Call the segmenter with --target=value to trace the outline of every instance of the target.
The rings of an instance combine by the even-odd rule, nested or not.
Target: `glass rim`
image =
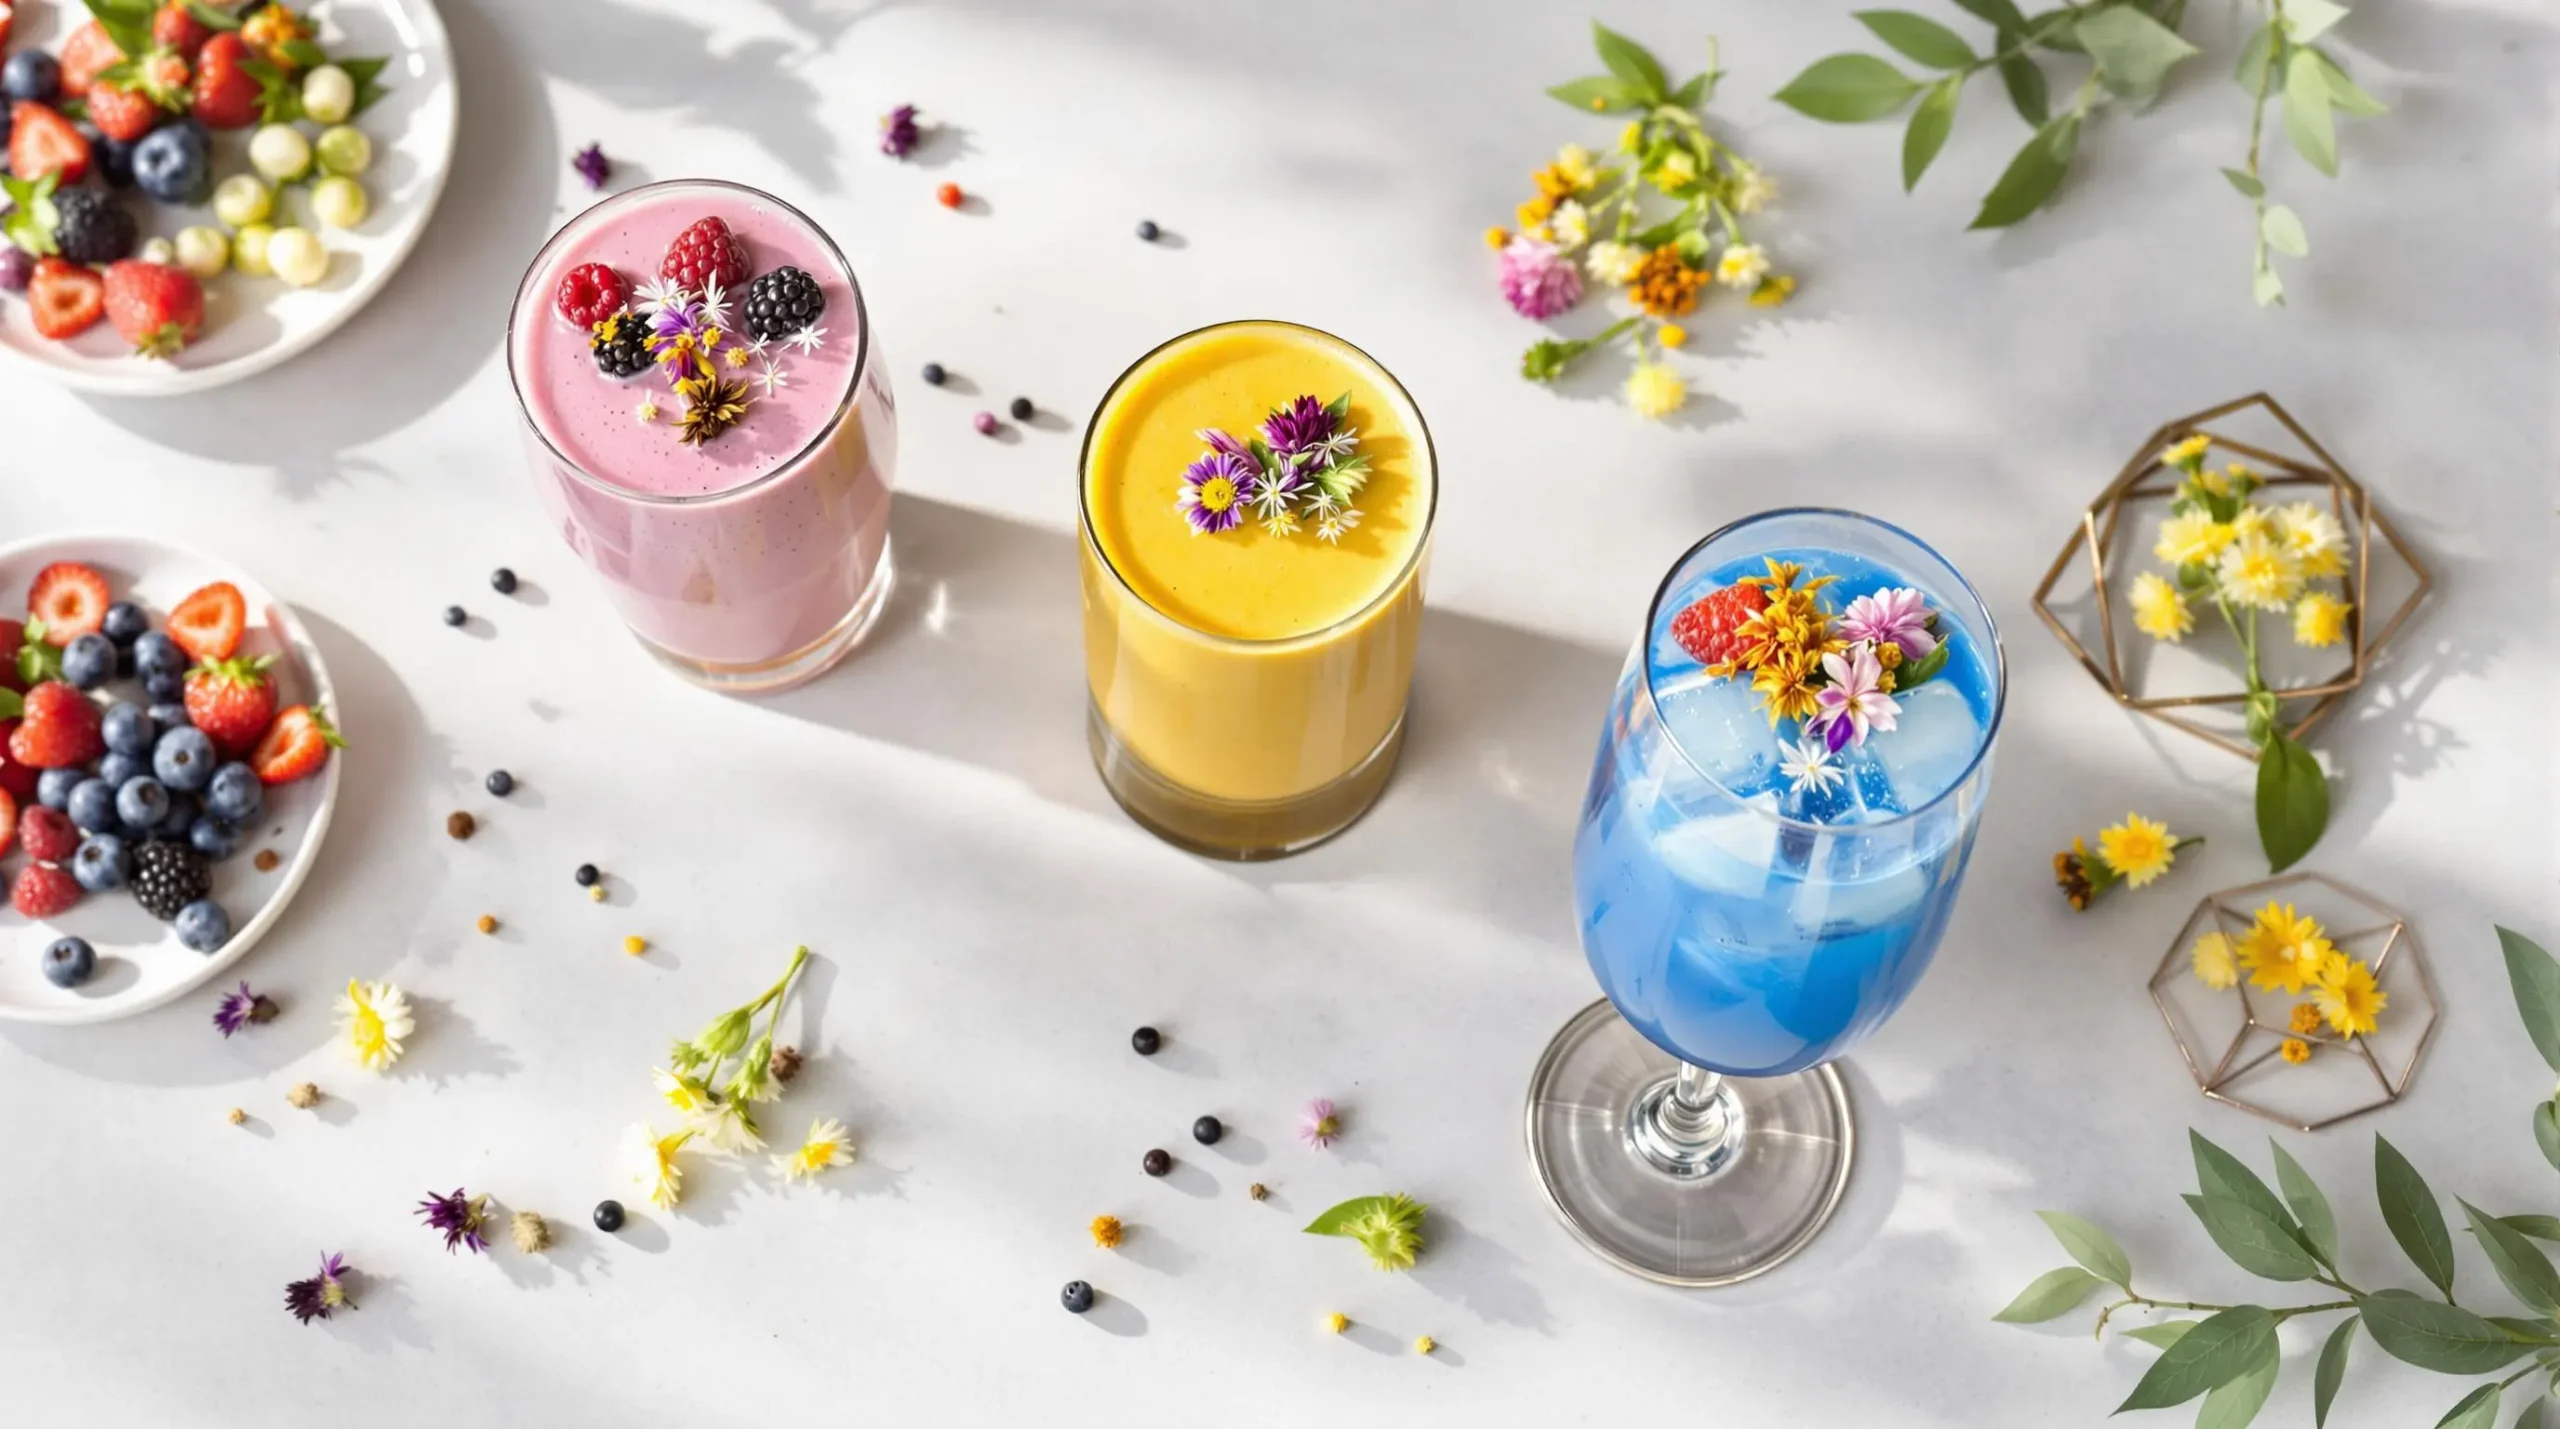
[[[1815,516],[1841,519],[1878,529],[1907,542],[1943,566],[1974,605],[1990,635],[1994,702],[1979,742],[1962,773],[1937,794],[1917,806],[1879,821],[1835,825],[1795,818],[1741,796],[1705,770],[1666,720],[1663,726],[1666,741],[1699,778],[1735,802],[1786,829],[1825,833],[1890,829],[1909,823],[1933,810],[1971,783],[1992,749],[2005,714],[2007,683],[2005,648],[1992,612],[1967,577],[1932,546],[1898,525],[1867,514],[1839,507],[1780,507],[1732,520],[1696,541],[1671,564],[1649,605],[1638,652],[1645,696],[1659,720],[1662,716],[1650,654],[1664,602],[1669,598],[1673,583],[1694,557],[1714,542],[1760,523],[1787,517]]]
[[[1440,491],[1435,447],[1419,403],[1391,370],[1365,350],[1334,333],[1306,324],[1271,318],[1237,318],[1206,324],[1161,341],[1130,364],[1105,390],[1087,424],[1077,463],[1079,531],[1088,554],[1110,575],[1122,593],[1153,618],[1198,639],[1219,646],[1258,651],[1273,651],[1323,641],[1367,619],[1399,597],[1419,572],[1431,545]],[[1158,607],[1135,587],[1102,547],[1095,530],[1088,477],[1098,428],[1115,395],[1142,369],[1173,346],[1225,329],[1251,326],[1279,327],[1310,334],[1339,345],[1371,366],[1411,412],[1430,475],[1430,492],[1419,535],[1408,558],[1378,594],[1351,612],[1320,628],[1295,635],[1257,639],[1221,635],[1201,629]]]
[[[522,421],[560,468],[601,493],[641,505],[681,507],[701,505],[745,497],[796,470],[836,433],[859,400],[871,356],[871,331],[866,300],[852,266],[827,231],[798,207],[753,186],[712,178],[691,177],[656,180],[598,200],[567,219],[537,251],[519,281],[508,318],[506,350],[507,373]],[[567,455],[531,411],[517,363],[515,331],[536,280],[568,232],[598,212],[661,191],[684,188],[725,190],[775,207],[806,227],[843,277],[852,296],[856,326],[856,354],[848,382],[838,406],[802,446],[752,479],[716,492],[683,495],[643,492],[596,475]]]

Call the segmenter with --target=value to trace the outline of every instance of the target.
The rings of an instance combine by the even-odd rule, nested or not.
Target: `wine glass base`
[[[1659,1097],[1681,1064],[1633,1029],[1604,998],[1581,1011],[1550,1043],[1533,1074],[1526,1110],[1529,1151],[1547,1199],[1571,1231],[1601,1258],[1633,1274],[1668,1285],[1700,1289],[1734,1284],[1771,1271],[1803,1249],[1830,1219],[1845,1191],[1854,1149],[1854,1127],[1844,1083],[1831,1065],[1773,1078],[1728,1078],[1724,1083],[1740,1106],[1735,1145],[1709,1169],[1664,1170],[1658,1152],[1637,1143],[1638,1104]]]

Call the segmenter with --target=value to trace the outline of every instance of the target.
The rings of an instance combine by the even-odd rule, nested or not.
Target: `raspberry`
[[[33,919],[51,918],[66,911],[78,903],[83,891],[71,873],[55,865],[44,863],[31,863],[20,871],[11,891],[11,904],[21,915]]]
[[[18,838],[33,859],[44,862],[62,862],[71,858],[81,844],[81,835],[68,816],[61,811],[42,805],[29,805],[19,816]]]
[[[1712,665],[1728,662],[1735,653],[1734,631],[1752,615],[1768,607],[1767,597],[1759,587],[1737,584],[1713,591],[1682,610],[1673,621],[1670,633],[1683,650],[1703,664]]]
[[[589,263],[574,268],[562,279],[556,297],[556,307],[560,314],[582,331],[589,330],[621,309],[627,299],[628,289],[621,275],[607,264]]]
[[[670,246],[661,262],[660,276],[694,293],[702,292],[710,281],[717,281],[725,288],[734,288],[745,280],[750,271],[744,248],[719,217],[705,217],[684,230]]]

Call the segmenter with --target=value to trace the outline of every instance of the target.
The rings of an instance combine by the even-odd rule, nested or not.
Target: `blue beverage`
[[[1926,547],[1891,527],[1838,512],[1786,512],[1743,523],[1699,547],[1666,582],[1647,635],[1619,682],[1594,769],[1574,850],[1577,911],[1585,952],[1611,1004],[1647,1040],[1679,1059],[1726,1075],[1772,1078],[1836,1058],[1892,1014],[1926,969],[1946,926],[1975,834],[2002,697],[1997,638],[1971,589]],[[1673,638],[1672,621],[1699,596],[1766,571],[1770,558],[1802,566],[1801,583],[1831,577],[1815,598],[1834,621],[1859,597],[1903,587],[1919,591],[1936,615],[1932,635],[1947,647],[1943,668],[1913,688],[1893,690],[1895,728],[1876,728],[1830,757],[1838,772],[1826,783],[1792,778],[1783,769],[1809,722],[1790,716],[1773,727],[1747,675],[1714,677]]]

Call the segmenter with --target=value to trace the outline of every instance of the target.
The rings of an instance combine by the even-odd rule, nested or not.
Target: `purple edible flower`
[[[1853,599],[1841,617],[1841,634],[1850,641],[1897,645],[1904,659],[1916,661],[1928,655],[1936,647],[1937,639],[1928,629],[1932,616],[1923,594],[1912,588],[1889,588]]]
[[[431,1229],[443,1232],[448,1254],[460,1247],[484,1254],[487,1244],[485,1236],[485,1198],[468,1197],[461,1188],[445,1196],[431,1194],[418,1205],[416,1213],[423,1217]]]
[[[602,190],[611,171],[611,164],[602,151],[600,143],[592,143],[572,156],[572,166],[591,190]]]
[[[1246,446],[1236,438],[1221,429],[1206,428],[1197,430],[1196,435],[1211,451],[1230,455],[1240,458],[1249,458],[1250,454]]]
[[[1184,486],[1176,504],[1189,521],[1195,534],[1216,534],[1231,530],[1242,524],[1248,503],[1250,486],[1257,470],[1251,459],[1222,451],[1208,451],[1184,471]]]
[[[350,1272],[341,1254],[323,1252],[319,1272],[315,1277],[289,1283],[285,1293],[285,1303],[298,1322],[306,1324],[314,1319],[329,1319],[336,1309],[355,1309],[344,1282]]]
[[[1284,407],[1272,411],[1261,424],[1262,434],[1276,456],[1294,468],[1302,463],[1314,465],[1330,444],[1337,424],[1332,412],[1313,396],[1301,394]]]
[[[1884,671],[1872,645],[1860,643],[1844,653],[1824,654],[1821,665],[1830,682],[1817,690],[1818,711],[1811,722],[1823,731],[1828,749],[1835,753],[1852,744],[1863,745],[1870,732],[1890,732],[1896,729],[1900,705],[1881,689]]]
[[[899,105],[881,119],[882,134],[881,151],[892,158],[905,158],[920,142],[920,130],[914,119],[918,111],[914,105]]]
[[[237,990],[222,997],[213,1016],[214,1022],[226,1039],[251,1022],[264,1023],[277,1015],[277,1005],[263,994],[254,993],[245,980],[239,983]]]

